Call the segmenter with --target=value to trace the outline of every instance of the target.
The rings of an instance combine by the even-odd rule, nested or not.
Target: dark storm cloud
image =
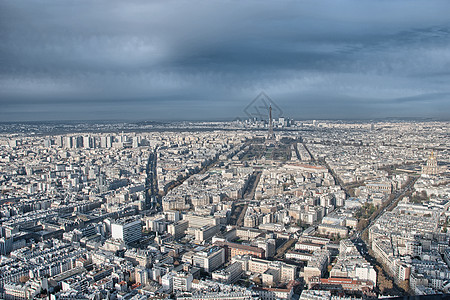
[[[274,2],[250,1],[48,1],[7,1],[0,0],[0,120],[127,118],[150,119],[223,119],[241,116],[246,105],[262,90],[271,96],[289,116],[300,118],[367,118],[401,116],[448,118],[450,109],[450,22],[448,18],[450,2],[402,0],[386,1],[278,1]]]

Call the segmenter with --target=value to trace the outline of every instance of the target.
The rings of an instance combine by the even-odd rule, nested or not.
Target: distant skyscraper
[[[66,138],[65,145],[64,143],[65,148],[73,148],[73,137],[71,136],[67,136]]]
[[[111,136],[107,136],[107,143],[106,141],[107,148],[111,148],[113,143],[113,137]]]
[[[44,142],[44,147],[48,147],[47,148],[51,147],[52,143],[52,140],[50,139],[45,139]]]
[[[107,146],[106,147],[107,143],[107,138],[106,136],[102,136],[100,139],[100,147],[102,148],[106,148]]]
[[[138,136],[136,136],[132,138],[132,147],[135,148],[139,147],[140,143],[140,137]]]
[[[269,129],[268,133],[267,140],[274,140],[275,138],[273,130],[273,126],[272,113],[272,107],[270,104],[269,109]]]
[[[61,134],[61,136],[57,136],[55,140],[57,146],[59,147],[63,147],[64,143],[64,138]]]
[[[83,147],[87,149],[88,149],[92,147],[91,142],[91,137],[89,136],[84,136],[83,139]]]
[[[79,136],[75,138],[74,141],[74,148],[81,148],[83,145],[83,137],[81,136]]]
[[[112,146],[112,137],[110,136],[102,136],[100,139],[100,147],[103,148],[111,148]]]

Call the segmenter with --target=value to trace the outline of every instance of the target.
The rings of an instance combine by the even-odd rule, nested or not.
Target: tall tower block
[[[274,137],[273,127],[272,112],[272,108],[270,104],[269,109],[269,129],[268,133],[267,140],[274,140],[275,136]]]

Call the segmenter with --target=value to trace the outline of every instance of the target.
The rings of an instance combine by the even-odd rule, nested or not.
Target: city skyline
[[[450,27],[449,0],[284,0],[280,1],[118,0],[0,0],[0,299],[223,300],[334,300],[396,298],[447,298],[450,294]]]
[[[284,112],[284,116],[295,119],[349,119],[424,118],[448,120],[450,108],[448,81],[450,26],[446,12],[450,10],[450,4],[445,1],[342,1],[264,3],[248,1],[240,3],[224,2],[194,3],[174,2],[58,2],[46,0],[41,2],[0,2],[0,61],[0,121],[105,120],[229,120],[245,117],[244,108],[262,91],[266,92]]]

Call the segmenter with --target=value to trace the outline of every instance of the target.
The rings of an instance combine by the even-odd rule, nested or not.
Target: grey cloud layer
[[[0,121],[25,120],[119,118],[158,119],[193,119],[232,118],[241,114],[244,107],[263,89],[293,118],[371,118],[401,116],[448,118],[450,109],[450,21],[448,17],[450,2],[402,0],[386,1],[277,1],[265,3],[261,1],[51,1],[24,1],[0,0]]]

